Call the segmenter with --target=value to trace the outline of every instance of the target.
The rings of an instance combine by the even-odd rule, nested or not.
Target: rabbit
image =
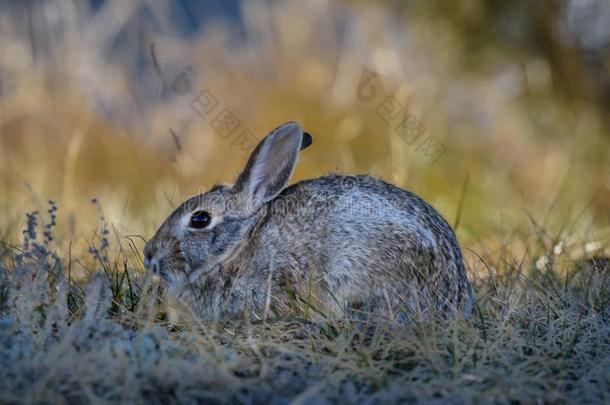
[[[473,293],[466,273],[461,251],[452,228],[434,208],[413,193],[368,175],[348,176],[332,174],[287,186],[296,164],[299,152],[312,144],[312,137],[295,122],[288,122],[271,131],[255,148],[233,185],[216,185],[208,191],[187,200],[168,217],[144,248],[145,266],[155,271],[181,301],[188,303],[199,317],[210,320],[238,318],[245,313],[261,318],[287,315],[303,309],[324,315],[360,317],[406,321],[410,316],[432,314],[468,317],[472,309]]]

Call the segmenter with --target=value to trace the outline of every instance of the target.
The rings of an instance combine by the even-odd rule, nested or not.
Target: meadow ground
[[[72,402],[128,402],[132,403],[203,402],[311,403],[330,402],[367,403],[455,403],[492,402],[607,403],[610,395],[610,259],[557,263],[553,259],[538,267],[531,257],[511,257],[508,251],[477,258],[482,275],[473,277],[477,300],[475,314],[468,320],[440,321],[413,318],[407,326],[307,316],[307,305],[293,317],[263,321],[245,313],[242,321],[219,323],[202,322],[183,308],[179,321],[170,323],[164,313],[166,308],[155,283],[142,277],[124,252],[112,261],[107,257],[106,237],[102,231],[99,247],[91,250],[100,268],[87,283],[78,283],[68,277],[74,264],[49,248],[53,226],[36,228],[35,217],[30,217],[22,247],[3,246],[0,334],[0,399],[5,403]]]
[[[466,48],[444,23],[419,13],[397,22],[395,13],[379,4],[311,1],[306,8],[291,0],[273,6],[244,6],[241,36],[236,41],[227,25],[212,22],[192,37],[182,38],[156,7],[135,2],[109,2],[91,15],[62,1],[61,14],[31,6],[29,30],[8,7],[0,15],[0,290],[0,403],[112,402],[422,403],[610,403],[610,139],[606,124],[593,106],[556,97],[554,80],[544,59],[520,56],[495,64],[493,51],[481,70],[463,63],[459,53]],[[219,183],[232,181],[252,148],[248,137],[259,139],[272,127],[296,119],[314,136],[314,144],[301,154],[293,181],[335,172],[372,174],[413,191],[434,205],[456,229],[476,296],[476,312],[467,320],[440,321],[415,319],[405,326],[326,318],[302,304],[290,318],[261,320],[251,313],[234,322],[201,322],[185,308],[173,308],[180,320],[169,322],[167,304],[157,283],[144,271],[140,251],[167,214],[187,197]]]

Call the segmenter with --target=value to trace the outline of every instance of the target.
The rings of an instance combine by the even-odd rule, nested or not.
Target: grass
[[[531,251],[526,258],[510,257],[507,251],[493,257],[481,256],[473,266],[483,266],[487,274],[473,277],[477,300],[475,315],[468,320],[437,321],[415,320],[405,327],[310,316],[309,307],[292,317],[261,322],[247,313],[242,321],[202,323],[185,308],[173,307],[180,314],[179,321],[168,322],[163,294],[142,273],[136,251],[118,249],[117,259],[109,260],[110,244],[102,230],[98,247],[89,250],[98,268],[87,281],[76,282],[69,277],[72,258],[59,256],[51,247],[52,221],[43,226],[30,213],[22,247],[3,246],[0,333],[0,399],[4,402],[219,402],[315,402],[324,401],[373,402],[516,402],[605,403],[610,398],[610,259],[593,259],[559,264],[552,261],[541,267],[532,259],[542,252]],[[41,237],[37,227],[50,231]]]
[[[32,29],[26,31],[8,6],[0,17],[0,303],[0,403],[67,402],[285,402],[564,403],[610,403],[610,155],[610,135],[590,105],[568,106],[554,97],[552,82],[541,75],[533,88],[526,73],[545,62],[519,58],[512,65],[471,71],[461,61],[455,36],[438,21],[415,15],[398,22],[390,9],[364,2],[312,2],[306,9],[291,1],[264,7],[247,1],[243,15],[246,42],[237,45],[226,26],[214,23],[189,39],[179,37],[180,29],[164,20],[162,3],[107,2],[96,15],[75,9],[48,23],[62,25],[48,31],[34,23],[49,11],[32,4]],[[249,150],[213,128],[213,116],[200,116],[191,103],[204,89],[233,114],[257,139],[281,122],[297,119],[314,138],[314,144],[301,154],[293,181],[333,172],[373,174],[417,193],[437,208],[456,228],[477,299],[475,315],[464,321],[415,321],[403,327],[326,318],[316,309],[314,296],[295,297],[294,314],[291,318],[261,320],[246,311],[240,321],[204,323],[185,308],[165,300],[161,286],[144,272],[141,255],[143,244],[170,211],[188,197],[220,181],[231,181],[245,162]],[[419,142],[412,143],[396,133],[396,120],[388,122],[379,114],[380,105],[392,96],[424,127],[420,140],[432,137],[441,142],[446,152],[431,165]],[[367,71],[376,72],[373,93],[361,89]],[[189,80],[175,85],[186,71]],[[136,18],[141,7],[147,18]],[[158,18],[152,28],[145,22]]]

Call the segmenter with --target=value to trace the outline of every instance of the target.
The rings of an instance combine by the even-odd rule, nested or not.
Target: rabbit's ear
[[[278,127],[263,139],[253,152],[248,161],[245,168],[236,181],[233,187],[233,192],[242,194],[256,203],[255,205],[266,203],[276,197],[287,184],[295,166],[300,148],[308,147],[311,142],[311,136],[304,137],[303,130],[297,122],[288,122]]]
[[[309,133],[305,132],[303,132],[302,144],[301,145],[300,150],[303,150],[309,147],[313,142],[313,138]]]

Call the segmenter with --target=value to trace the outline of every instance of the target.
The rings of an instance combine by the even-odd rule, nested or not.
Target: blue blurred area
[[[223,22],[231,24],[236,31],[241,35],[243,32],[240,9],[240,0],[172,0],[170,3],[170,18],[176,25],[183,36],[193,36],[203,28],[207,22],[219,19],[223,19]],[[108,0],[89,0],[93,10],[99,10]]]
[[[151,38],[158,34],[182,37],[187,40],[195,38],[213,22],[219,21],[229,28],[229,43],[239,44],[245,36],[241,12],[241,0],[172,0],[167,3],[169,10],[167,17],[168,28],[155,14],[154,7],[166,7],[163,3],[149,2],[139,2],[139,9],[112,39],[103,50],[106,61],[120,65],[131,79],[133,103],[117,106],[117,101],[100,99],[96,103],[107,117],[121,121],[128,121],[139,118],[146,120],[148,108],[156,103],[173,97],[168,84],[159,89],[159,76],[154,68],[151,57]],[[156,48],[157,56],[163,61],[161,67],[167,80],[171,81],[189,68],[186,60],[173,60],[168,63],[163,54],[163,49]],[[89,0],[93,14],[100,12],[111,0]]]

